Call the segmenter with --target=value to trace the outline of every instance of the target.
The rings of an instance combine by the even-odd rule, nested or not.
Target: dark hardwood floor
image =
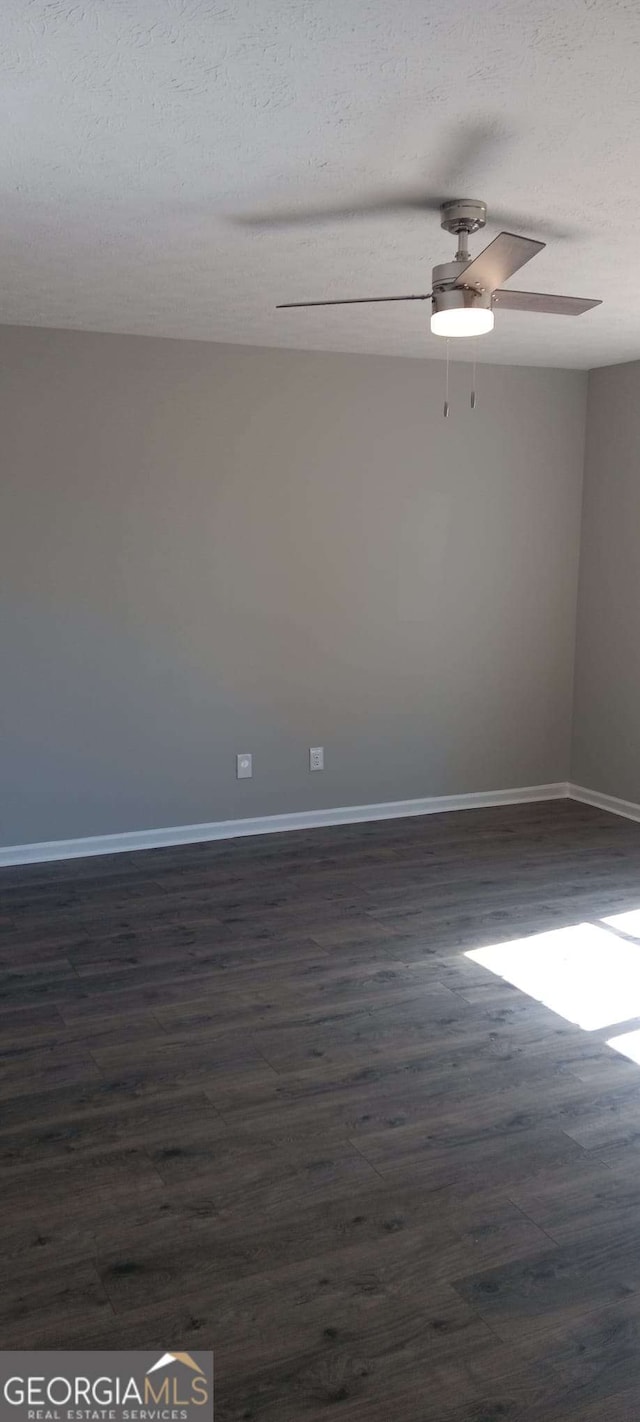
[[[317,1422],[324,1417],[363,1422],[637,1422],[640,1415],[640,1068],[605,1044],[614,1027],[586,1033],[464,956],[467,950],[640,908],[640,826],[568,801],[314,831],[1,871],[0,1341],[3,1348],[214,1348],[217,1374],[216,1422]]]

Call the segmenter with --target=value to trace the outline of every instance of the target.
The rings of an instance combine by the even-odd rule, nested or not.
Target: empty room
[[[0,1415],[7,1422],[637,1422],[640,1412],[640,282],[635,255],[640,117],[640,9],[617,0],[6,0],[0,11],[0,670]]]

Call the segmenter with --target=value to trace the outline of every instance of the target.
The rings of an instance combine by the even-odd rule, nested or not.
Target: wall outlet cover
[[[311,772],[324,770],[324,747],[311,747],[309,750],[309,767]]]
[[[248,778],[252,777],[252,753],[242,753],[237,755],[236,760],[236,774],[238,779]]]

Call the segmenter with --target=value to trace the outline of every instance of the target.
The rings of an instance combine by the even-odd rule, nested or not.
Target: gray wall
[[[442,420],[444,365],[439,362],[306,353],[91,334],[0,327],[2,742],[1,843],[9,844],[303,809],[525,785],[566,779],[568,771],[586,380],[580,372],[481,366],[477,412],[468,410],[470,366],[454,368],[451,419]],[[245,749],[254,752],[254,780],[236,783],[234,756]],[[325,745],[327,770],[311,777],[307,768],[308,746]]]
[[[578,614],[572,780],[580,785],[640,803],[640,362],[592,371],[589,384],[583,523]]]

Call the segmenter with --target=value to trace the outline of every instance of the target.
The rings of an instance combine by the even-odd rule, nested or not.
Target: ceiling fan
[[[473,259],[468,247],[469,236],[486,225],[487,205],[481,200],[457,198],[443,202],[440,206],[442,228],[458,237],[458,245],[453,261],[434,266],[432,273],[432,291],[424,294],[365,298],[345,298],[317,301],[280,303],[276,309],[285,309],[398,301],[431,301],[431,329],[434,334],[446,337],[468,337],[490,332],[494,327],[494,308],[562,315],[579,315],[601,304],[600,300],[505,289],[501,285],[545,247],[545,243],[505,231],[501,233]]]
[[[437,172],[430,192],[417,188],[366,195],[356,202],[306,210],[298,207],[244,215],[236,219],[244,226],[269,227],[416,211],[440,211],[442,228],[458,237],[454,260],[433,267],[431,292],[415,295],[280,303],[277,309],[408,301],[431,301],[431,329],[435,334],[450,337],[474,336],[493,329],[495,308],[577,316],[602,303],[596,300],[503,289],[502,284],[547,245],[504,230],[474,259],[469,252],[468,237],[486,225],[487,207],[483,201],[463,198],[441,199],[453,177],[459,192],[470,174],[509,138],[498,122],[485,120],[461,123],[441,149]],[[493,218],[509,227],[513,224],[530,226],[558,238],[569,234],[537,219],[526,218],[493,211]]]

